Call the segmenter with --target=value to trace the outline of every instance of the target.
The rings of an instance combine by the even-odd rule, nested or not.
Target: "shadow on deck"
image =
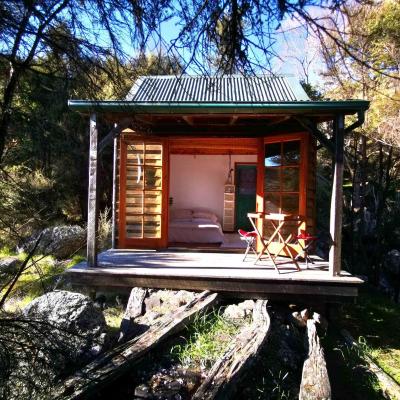
[[[146,250],[109,250],[98,255],[98,267],[89,268],[84,261],[66,272],[73,284],[98,287],[129,288],[137,286],[154,288],[198,290],[209,290],[228,293],[238,297],[247,297],[291,300],[295,299],[321,301],[352,301],[358,294],[358,288],[364,281],[344,271],[339,276],[333,277],[328,273],[328,262],[314,257],[314,263],[307,268],[305,263],[299,262],[301,270],[297,271],[293,263],[287,258],[279,257],[278,261],[280,273],[275,270],[270,260],[262,260],[255,265],[253,257],[243,262],[243,254],[222,252],[182,251],[166,250],[162,251]]]

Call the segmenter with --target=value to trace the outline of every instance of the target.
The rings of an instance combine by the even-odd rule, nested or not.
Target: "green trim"
[[[354,113],[358,111],[366,111],[369,107],[369,102],[361,100],[331,101],[308,101],[272,103],[142,103],[126,101],[102,101],[80,100],[69,100],[68,105],[70,109],[82,112],[114,112],[118,113],[133,112],[140,114],[177,114],[228,113],[232,114],[249,113],[263,113],[267,114],[271,113],[290,112],[294,113],[307,111],[312,112],[336,112],[341,111],[350,113]]]

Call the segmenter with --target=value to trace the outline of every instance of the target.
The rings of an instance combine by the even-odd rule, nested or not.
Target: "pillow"
[[[171,219],[176,220],[191,220],[193,216],[192,214],[193,214],[192,210],[188,209],[175,209],[171,210],[171,216],[170,214]]]
[[[206,224],[215,223],[216,221],[211,220],[207,218],[194,218],[193,217],[192,222],[197,223],[201,223],[199,224],[203,223]]]
[[[206,210],[200,211],[198,210],[197,212],[196,209],[193,213],[193,219],[207,219],[212,221],[213,222],[217,222],[218,220],[217,216],[212,212],[210,211],[204,211]]]

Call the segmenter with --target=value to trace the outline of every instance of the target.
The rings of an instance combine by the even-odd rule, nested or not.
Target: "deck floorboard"
[[[338,276],[330,276],[328,269],[328,262],[314,257],[314,263],[307,268],[305,263],[299,262],[301,270],[297,271],[293,263],[287,258],[282,257],[278,259],[280,274],[275,270],[270,260],[262,260],[255,265],[253,258],[243,262],[243,254],[221,252],[199,251],[179,251],[167,250],[163,251],[143,250],[109,250],[99,254],[98,266],[90,268],[85,262],[76,265],[67,272],[73,283],[82,284],[91,284],[101,286],[139,286],[202,290],[206,289],[235,292],[289,294],[306,294],[310,295],[356,297],[358,292],[358,287],[364,281],[344,271]]]

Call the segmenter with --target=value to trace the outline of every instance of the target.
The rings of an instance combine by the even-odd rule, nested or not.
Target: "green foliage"
[[[400,320],[398,316],[400,312],[400,305],[393,302],[384,295],[370,286],[361,291],[356,305],[346,306],[341,323],[347,328],[361,345],[361,349],[369,354],[376,362],[379,366],[400,383]]]
[[[104,314],[108,329],[109,333],[111,334],[115,334],[119,332],[120,325],[124,314],[124,311],[122,307],[118,306],[110,306],[106,308],[105,308],[103,312]]]
[[[79,263],[86,260],[87,259],[83,256],[78,254],[75,254],[72,258],[67,264],[67,268],[70,268]]]
[[[8,312],[13,312],[24,307],[35,298],[49,291],[52,291],[57,285],[62,275],[68,266],[64,263],[57,262],[53,257],[49,256],[37,255],[30,260],[25,270],[22,274],[11,292],[7,302],[6,308]],[[25,258],[27,254],[20,254],[19,257],[21,260]],[[4,292],[7,288],[6,286],[3,290]]]
[[[321,92],[315,87],[309,83],[303,80],[300,82],[303,88],[311,100],[316,101],[318,101],[323,100],[323,96]]]
[[[382,399],[382,392],[378,381],[375,375],[369,372],[367,368],[367,363],[365,359],[366,350],[363,346],[359,347],[350,347],[344,344],[337,335],[331,333],[324,341],[323,345],[327,352],[328,362],[331,361],[330,367],[335,370],[333,386],[332,391],[340,398],[347,398],[346,393],[354,393],[355,400],[367,399],[370,400],[378,400]]]
[[[15,94],[12,123],[13,129],[9,132],[0,177],[0,246],[7,245],[13,247],[25,237],[40,229],[61,223],[74,223],[83,224],[86,219],[87,196],[88,126],[87,117],[70,111],[67,106],[68,99],[72,97],[87,98],[92,95],[87,89],[95,80],[97,89],[95,97],[123,99],[139,74],[179,72],[181,68],[179,63],[164,56],[141,55],[123,65],[116,59],[110,57],[103,61],[103,68],[96,68],[86,75],[77,75],[60,55],[55,51],[46,54],[41,60],[37,60],[36,69],[25,73]],[[106,210],[111,208],[112,150],[110,145],[103,153],[99,167],[99,186],[100,210]],[[109,215],[104,211],[101,218],[101,242],[104,247],[109,243],[110,230]],[[111,67],[120,70],[118,85],[110,79],[105,71]],[[109,122],[99,120],[101,137],[107,134],[111,128]],[[81,59],[83,65],[86,61],[88,70],[91,64],[89,60]],[[82,56],[76,49],[76,57]],[[53,74],[52,70],[57,70],[57,74]]]
[[[197,316],[193,324],[189,325],[188,330],[188,338],[186,343],[174,346],[171,351],[172,355],[178,359],[180,363],[186,366],[195,366],[200,365],[204,368],[209,368],[226,350],[229,344],[236,335],[240,328],[240,324],[226,319],[222,315],[220,310],[207,315]]]
[[[334,99],[353,98],[361,98],[371,101],[371,105],[366,122],[361,129],[366,135],[400,147],[398,132],[399,104],[400,97],[399,82],[400,41],[399,36],[400,4],[394,0],[385,0],[366,5],[353,2],[343,8],[343,19],[345,23],[345,30],[342,26],[331,29],[331,34],[337,40],[328,39],[321,50],[324,56],[326,69],[325,73],[326,83],[331,86],[326,95]],[[342,41],[348,46],[348,52],[343,52],[340,47]]]

